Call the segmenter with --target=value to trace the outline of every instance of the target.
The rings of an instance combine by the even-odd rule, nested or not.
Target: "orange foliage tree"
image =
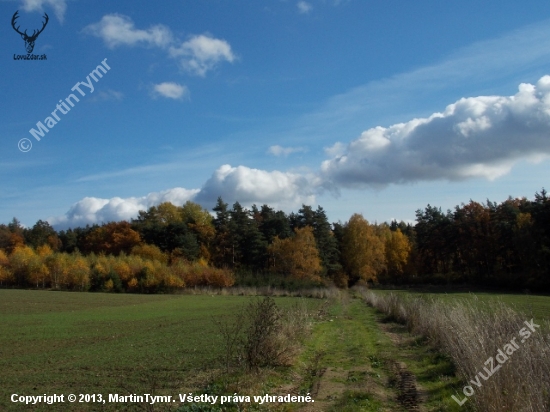
[[[123,252],[127,254],[131,252],[132,248],[140,243],[141,239],[139,233],[133,230],[128,222],[124,221],[120,222],[111,222],[95,229],[87,235],[84,241],[84,246],[87,252],[103,253],[117,255]]]

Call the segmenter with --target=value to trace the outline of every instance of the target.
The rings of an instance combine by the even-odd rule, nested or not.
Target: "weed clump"
[[[279,308],[272,297],[267,296],[260,299],[255,299],[242,309],[234,320],[214,320],[221,336],[224,349],[223,362],[227,373],[233,366],[244,367],[248,371],[257,371],[261,368],[290,365],[299,351],[301,342],[311,328],[311,316],[305,304],[296,304],[289,308],[283,309]]]

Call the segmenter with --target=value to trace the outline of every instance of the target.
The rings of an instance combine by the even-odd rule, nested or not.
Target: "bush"
[[[275,302],[271,297],[266,297],[261,300],[257,300],[250,303],[248,309],[249,323],[244,344],[245,358],[246,364],[248,369],[257,369],[262,366],[277,364],[277,361],[281,354],[281,349],[277,344],[277,335],[281,328],[281,316],[280,311]]]
[[[248,371],[256,371],[263,367],[280,366],[289,366],[300,350],[300,343],[310,329],[311,319],[308,309],[304,304],[297,304],[286,310],[279,309],[273,298],[268,296],[261,299],[255,299],[240,311],[233,322],[226,322],[214,319],[222,337],[224,349],[224,361],[227,372],[234,363],[244,365]]]
[[[187,287],[200,287],[204,286],[221,288],[230,287],[234,284],[235,280],[233,274],[228,270],[209,267],[196,263],[190,264],[179,262],[171,268],[177,275],[182,278]]]

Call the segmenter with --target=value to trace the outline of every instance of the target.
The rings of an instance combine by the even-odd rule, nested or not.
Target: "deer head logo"
[[[12,18],[11,24],[15,31],[20,34],[22,38],[25,42],[25,47],[28,54],[32,53],[34,48],[35,42],[40,33],[44,30],[49,20],[48,14],[44,13],[44,18],[45,20],[41,29],[37,30],[34,30],[32,35],[28,35],[26,29],[23,33],[19,29],[20,26],[16,27],[16,21],[18,17],[18,11],[16,11]]]

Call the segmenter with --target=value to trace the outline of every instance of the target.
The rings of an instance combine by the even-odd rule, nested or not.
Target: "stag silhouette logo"
[[[47,13],[44,13],[44,20],[42,28],[38,30],[34,30],[32,35],[28,35],[26,29],[23,33],[19,30],[20,26],[16,26],[16,21],[18,17],[18,11],[16,11],[13,16],[11,22],[12,26],[17,33],[21,35],[22,38],[25,42],[25,46],[26,50],[29,54],[33,52],[36,40],[40,34],[46,26],[49,20]]]

